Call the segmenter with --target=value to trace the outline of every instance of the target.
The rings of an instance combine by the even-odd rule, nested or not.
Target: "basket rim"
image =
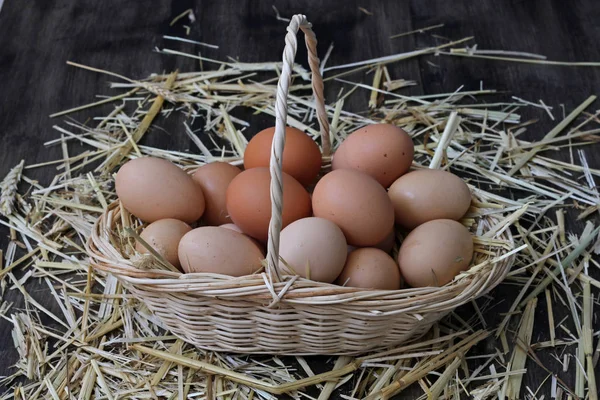
[[[120,213],[124,209],[117,198],[96,221],[91,235],[85,245],[93,267],[97,270],[114,275],[128,284],[147,290],[207,297],[232,298],[244,297],[256,301],[278,303],[283,301],[291,305],[326,305],[367,304],[372,302],[374,307],[378,302],[412,303],[412,307],[401,307],[397,312],[410,312],[441,311],[453,308],[487,292],[501,282],[509,271],[515,257],[513,254],[496,263],[491,262],[496,258],[491,257],[477,265],[478,269],[472,272],[473,264],[449,283],[440,287],[404,288],[396,290],[381,290],[339,286],[334,284],[314,281],[293,275],[284,275],[280,282],[271,282],[265,272],[238,277],[209,273],[187,273],[156,269],[142,269],[135,265],[135,259],[122,254],[114,246],[110,238],[122,217]],[[506,229],[500,235],[514,250],[514,242],[510,229]],[[487,221],[489,226],[500,219],[494,216],[485,216],[480,218]],[[395,314],[396,312],[385,312],[385,314]]]

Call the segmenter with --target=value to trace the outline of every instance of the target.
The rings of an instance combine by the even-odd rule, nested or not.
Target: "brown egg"
[[[470,233],[461,223],[447,219],[442,219],[427,222],[413,230],[404,240],[399,250],[398,261],[402,275],[407,283],[413,287],[442,286],[450,282],[460,272],[468,269],[473,256],[473,241]]]
[[[392,290],[400,289],[402,285],[402,280],[398,266],[389,254],[377,248],[361,248],[353,251],[349,254],[345,265],[341,273],[336,282],[337,284],[349,287],[355,287],[371,289]]]
[[[384,240],[394,225],[394,214],[392,205],[385,190],[379,183],[369,176],[358,171],[341,169],[330,172],[320,179],[313,192],[313,211],[315,216],[327,219],[339,226],[346,237],[348,244],[360,247],[373,246]]]
[[[270,173],[268,168],[255,168],[244,171],[233,179],[227,190],[226,199],[227,209],[232,220],[245,233],[263,242],[268,239],[268,228],[271,215],[270,184]],[[311,203],[309,195],[305,188],[290,175],[282,173],[283,187],[283,200],[282,229],[294,221],[311,215]]]
[[[202,218],[205,223],[209,225],[220,225],[231,222],[226,209],[226,191],[229,183],[242,171],[235,166],[222,162],[213,162],[199,167],[192,176],[193,180],[201,186],[206,203],[206,208]]]
[[[201,227],[188,232],[180,241],[178,249],[181,266],[186,273],[199,272],[214,273],[233,276],[240,276],[249,275],[259,270],[264,256],[255,244],[246,236],[233,230],[219,227]]]
[[[393,228],[384,239],[380,242],[373,246],[374,247],[380,249],[386,253],[390,253],[394,246],[396,238],[395,230]]]
[[[471,194],[467,185],[457,176],[449,172],[433,169],[424,169],[411,172],[397,179],[387,191],[394,207],[396,223],[406,228],[411,229],[428,221],[439,219],[449,219],[458,220],[462,218],[470,207],[471,199]]]
[[[119,169],[115,180],[116,192],[123,206],[135,216],[146,222],[152,222],[162,219],[171,218],[190,223],[197,221],[203,214],[205,207],[205,201],[201,188],[181,169],[167,160],[150,157],[142,157],[127,162]]]
[[[359,129],[348,136],[339,147],[333,156],[332,169],[354,169],[367,174],[375,179],[386,188],[410,169],[414,155],[414,145],[409,135],[402,129],[390,124],[372,124]]]
[[[236,225],[232,223],[230,223],[226,224],[220,225],[221,228],[230,229],[243,234],[249,238],[261,251],[261,252],[266,253],[266,249],[264,245],[262,243],[255,239],[247,235],[245,235],[243,231]]]
[[[177,250],[180,241],[183,236],[192,229],[189,225],[181,221],[174,219],[161,219],[150,224],[141,232],[140,237],[170,263],[176,267],[180,267]],[[139,242],[136,242],[136,250],[143,254],[149,253],[146,247]]]
[[[322,161],[320,149],[310,136],[295,128],[291,127],[286,127],[286,139],[282,161],[282,170],[293,177],[304,186],[310,185],[316,178],[320,170]],[[270,167],[271,148],[275,130],[275,126],[263,130],[250,139],[244,154],[244,166],[246,170],[258,167]]]
[[[280,237],[280,245],[279,254],[284,262],[280,262],[280,268],[290,274],[297,274],[303,277],[316,281],[331,283],[337,278],[345,264],[347,253],[347,246],[345,237],[339,227],[332,222],[322,218],[310,217],[295,221],[282,230]],[[292,270],[288,270],[289,265]]]

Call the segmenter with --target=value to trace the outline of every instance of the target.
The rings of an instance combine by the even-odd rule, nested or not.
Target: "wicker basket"
[[[496,262],[491,262],[495,257],[481,255],[476,266],[445,286],[389,291],[350,288],[312,281],[295,276],[282,276],[278,269],[279,234],[281,229],[281,157],[285,141],[286,106],[291,70],[296,52],[298,28],[305,32],[324,153],[329,153],[329,131],[323,99],[323,83],[319,71],[315,37],[304,15],[295,15],[289,24],[283,56],[283,67],[278,86],[276,104],[276,128],[271,157],[271,185],[272,217],[269,229],[267,265],[265,272],[249,276],[235,277],[204,273],[183,274],[162,269],[156,265],[141,265],[132,248],[131,241],[123,232],[123,226],[139,227],[142,223],[134,218],[116,202],[99,218],[87,246],[93,265],[97,270],[115,275],[134,296],[146,304],[174,334],[203,349],[232,352],[307,355],[320,354],[354,355],[399,344],[425,334],[435,322],[454,309],[489,291],[505,277],[513,260],[512,256],[501,257],[506,249],[495,250]],[[497,220],[487,217],[477,221],[479,230],[485,232],[497,224]],[[494,237],[512,245],[512,238],[508,229]]]

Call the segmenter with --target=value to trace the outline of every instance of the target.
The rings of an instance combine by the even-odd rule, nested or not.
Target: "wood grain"
[[[565,1],[419,1],[315,0],[262,2],[246,0],[197,1],[41,0],[29,1],[7,0],[0,13],[0,172],[2,176],[24,157],[29,164],[59,158],[60,147],[43,148],[43,142],[57,137],[51,126],[61,121],[48,118],[51,113],[96,100],[95,94],[114,95],[107,83],[116,79],[66,66],[67,60],[110,70],[132,78],[142,78],[154,72],[188,71],[199,68],[193,60],[162,55],[151,50],[165,44],[162,34],[185,36],[183,24],[168,25],[174,17],[189,8],[193,9],[197,20],[191,26],[190,38],[219,45],[219,49],[197,48],[190,44],[169,42],[169,48],[200,52],[209,58],[224,59],[229,56],[248,62],[276,61],[281,59],[285,24],[277,20],[270,5],[274,4],[284,16],[304,12],[313,24],[319,43],[319,56],[323,56],[331,43],[336,46],[327,65],[342,64],[427,47],[446,38],[458,39],[473,35],[480,49],[505,49],[543,54],[553,60],[576,61],[600,61],[600,49],[597,45],[600,34],[600,8],[595,0]],[[553,108],[557,121],[552,122],[542,110],[525,110],[522,120],[541,119],[525,136],[530,139],[541,138],[561,119],[563,106],[567,113],[592,94],[600,93],[600,68],[543,66],[443,56],[428,56],[391,64],[389,70],[393,78],[415,80],[419,85],[402,90],[408,94],[451,92],[462,86],[466,90],[494,88],[534,102],[540,99]],[[176,118],[158,122],[165,129],[150,129],[141,143],[172,149],[193,149]],[[0,323],[0,375],[6,374],[17,358],[11,344],[11,325],[2,319]],[[498,324],[515,295],[510,286],[501,285],[492,294],[500,304],[486,318],[490,327]],[[547,322],[545,300],[540,298],[533,341],[548,340],[549,332],[543,327]],[[574,368],[566,374],[549,352],[540,352],[539,357],[544,364],[572,386],[574,379]],[[548,374],[529,360],[523,384],[536,389]],[[367,110],[367,91],[348,99],[344,107],[354,111]],[[445,27],[423,34],[417,34],[390,40],[388,36],[440,23]],[[47,184],[55,173],[51,168],[26,171],[28,176]],[[40,302],[49,296],[46,288],[31,279],[27,287]],[[600,153],[597,146],[585,150],[591,167],[600,168]],[[264,115],[251,119],[253,133],[273,123]],[[3,301],[14,302],[13,309],[24,308],[22,298],[10,290]],[[102,111],[97,108],[68,116],[83,121]],[[474,349],[474,354],[493,352],[494,342],[490,340]],[[326,84],[326,100],[333,100],[339,89],[338,84]],[[349,78],[369,83],[370,78],[361,72]],[[577,231],[582,227],[568,214],[569,228]],[[300,46],[297,59],[306,65],[306,51]],[[569,160],[568,152],[547,153],[562,160]],[[555,310],[555,320],[562,320],[566,310]],[[549,395],[549,383],[545,383],[538,395]],[[471,315],[474,309],[464,306],[458,314]],[[5,248],[7,232],[2,230],[1,246]],[[314,358],[316,371],[324,359]],[[360,11],[358,7],[365,7],[372,15]],[[416,397],[420,393],[417,387],[412,393]]]

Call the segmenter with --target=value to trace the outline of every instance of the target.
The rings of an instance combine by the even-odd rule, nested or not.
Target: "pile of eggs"
[[[287,273],[318,281],[353,287],[398,290],[406,283],[412,287],[443,286],[469,267],[473,254],[473,242],[470,232],[459,221],[467,212],[472,201],[468,186],[457,176],[442,170],[424,169],[410,170],[414,155],[414,147],[409,134],[394,125],[376,124],[364,127],[349,135],[334,154],[331,171],[321,176],[322,158],[317,144],[307,135],[298,129],[287,127],[282,169],[283,191],[282,230],[280,236],[280,269]],[[149,245],[168,262],[187,273],[198,272],[242,276],[254,273],[262,269],[271,213],[269,164],[274,128],[267,128],[250,139],[244,154],[244,170],[224,162],[213,162],[202,166],[190,175],[169,161],[150,157],[137,158],[124,164],[116,175],[116,191],[123,207],[148,224],[139,235],[145,244],[138,242],[135,249],[147,254]],[[401,233],[404,239],[392,258],[397,233]]]

